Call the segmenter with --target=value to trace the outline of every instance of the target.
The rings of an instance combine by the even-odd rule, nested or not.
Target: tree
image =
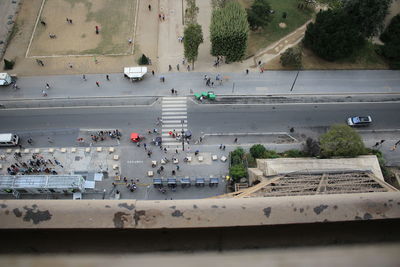
[[[389,62],[390,67],[394,69],[400,69],[400,14],[394,17],[393,17],[390,23],[386,29],[379,38],[384,42],[384,46],[382,48],[382,54]]]
[[[15,64],[16,63],[12,60],[10,60],[4,59],[4,70],[9,70],[13,69],[13,68]]]
[[[212,7],[215,8],[221,8],[225,7],[225,6],[227,3],[233,1],[231,0],[212,0],[211,3],[212,3]]]
[[[197,15],[199,11],[199,9],[196,5],[196,0],[186,0],[187,6],[187,7],[185,10],[185,23],[188,24],[196,23],[197,21]]]
[[[290,67],[298,69],[301,69],[302,65],[302,52],[300,48],[298,47],[293,47],[295,48],[290,48],[285,51],[285,52],[281,54],[280,61],[281,65],[285,67]]]
[[[362,35],[367,38],[376,35],[382,31],[384,24],[384,20],[387,14],[388,14],[388,10],[391,4],[392,0],[346,0],[343,8],[346,14],[352,19],[354,23],[358,28]]]
[[[355,157],[363,154],[367,151],[359,134],[352,128],[348,126],[343,124],[339,124],[331,127],[328,132],[324,134],[320,137],[320,141],[321,153],[323,157]]]
[[[237,165],[232,165],[230,168],[229,173],[232,178],[235,182],[239,182],[240,178],[244,178],[247,177],[247,173],[246,169],[243,164],[235,164]]]
[[[212,19],[210,27],[211,53],[214,56],[225,56],[227,62],[232,62],[241,60],[244,56],[247,47],[247,43],[249,27],[246,11],[242,8],[240,4],[236,2],[228,2],[224,8],[218,8],[213,11],[212,15]]]
[[[251,6],[251,8],[246,10],[247,12],[247,16],[250,27],[253,31],[258,29],[259,27],[263,27],[267,26],[269,22],[271,22],[272,18],[272,14],[270,13],[271,7],[267,0],[255,0]]]
[[[198,55],[198,49],[199,45],[203,42],[203,37],[202,30],[200,25],[196,23],[192,23],[187,26],[184,31],[184,41],[183,39],[184,47],[184,53],[185,57],[188,61],[192,63],[192,69],[194,69],[194,63],[197,59]]]
[[[263,145],[259,144],[255,144],[257,145],[253,145],[250,149],[250,154],[251,154],[253,158],[262,158],[266,150],[266,149]]]
[[[332,61],[350,56],[353,52],[363,44],[364,40],[359,30],[348,15],[340,9],[322,11],[317,14],[315,23],[310,23],[307,28],[303,41],[304,45],[312,50],[318,56],[329,61]]]

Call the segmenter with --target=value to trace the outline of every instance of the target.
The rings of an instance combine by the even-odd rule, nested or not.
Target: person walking
[[[106,78],[107,79],[105,80],[110,81],[109,75],[107,73]]]
[[[173,66],[169,65],[169,71],[172,71],[172,67]]]
[[[49,83],[46,83],[46,89],[49,89],[50,87]]]
[[[45,97],[47,96],[47,94],[46,90],[42,90],[42,96]]]
[[[147,144],[145,142],[143,145],[145,150],[147,150]]]
[[[98,81],[96,81],[97,88],[98,87],[100,87],[100,85]]]
[[[180,68],[179,70],[179,65],[178,63],[176,67],[179,72]]]
[[[180,166],[178,165],[176,165],[176,170],[179,171],[180,170]]]
[[[151,10],[151,5],[149,3],[148,8],[150,12]]]
[[[173,87],[171,90],[171,94],[174,94],[175,91]]]
[[[85,74],[83,74],[82,77],[83,80],[86,81],[87,81]]]
[[[154,70],[152,70],[152,74],[154,77],[155,73]]]
[[[235,138],[234,141],[234,143],[237,143],[238,142],[238,138]]]
[[[250,74],[249,73],[249,70],[247,68],[246,70],[246,75]]]

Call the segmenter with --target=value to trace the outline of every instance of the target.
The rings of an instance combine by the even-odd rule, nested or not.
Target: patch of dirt
[[[282,28],[286,28],[287,27],[286,23],[281,22],[280,24],[279,22],[279,27]]]

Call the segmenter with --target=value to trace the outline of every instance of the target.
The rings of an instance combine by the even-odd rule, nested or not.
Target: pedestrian
[[[187,71],[190,71],[190,65],[187,65]]]
[[[247,68],[246,71],[246,75],[249,74],[249,70]]]
[[[159,15],[159,19],[161,22],[162,18],[162,17],[160,13],[159,13],[158,17]]]
[[[178,93],[177,90],[174,91],[175,95],[179,94]]]
[[[178,66],[176,66],[178,71],[179,71],[179,64],[176,65]]]
[[[150,12],[151,10],[151,5],[149,3],[148,8]]]
[[[154,70],[152,70],[152,74],[154,77],[155,73]]]
[[[54,143],[54,142],[49,136],[47,139],[49,143]]]
[[[172,170],[172,175],[174,176],[176,174],[175,170]]]
[[[200,144],[202,142],[203,138],[201,136],[199,139]]]
[[[45,23],[42,19],[40,22],[43,26],[46,26],[46,21]]]
[[[173,70],[172,69],[172,66],[170,64],[169,66],[169,71]]]
[[[258,61],[258,65],[261,66],[262,62],[260,61]]]
[[[376,142],[374,146],[372,147],[376,147],[379,146],[379,142]]]
[[[239,138],[235,138],[234,141],[234,143],[237,143],[238,139]]]
[[[99,34],[99,28],[96,24],[95,29],[96,34]]]
[[[47,96],[47,92],[44,90],[42,90],[42,96],[45,97]]]
[[[195,152],[195,156],[197,156],[199,154],[199,150],[196,150]]]
[[[175,91],[173,87],[171,90],[171,94],[174,94]]]
[[[67,23],[69,23],[69,18],[66,18]]]
[[[147,150],[147,144],[145,142],[143,145],[145,150]]]
[[[177,148],[176,150],[176,154],[178,154],[179,153]]]
[[[185,65],[186,63],[186,59],[184,57],[182,60],[182,65]]]
[[[262,67],[260,67],[260,73],[263,73],[264,72],[264,68]]]
[[[382,140],[381,139],[380,144],[382,144],[386,141],[384,140]]]
[[[86,81],[87,81],[85,74],[83,74],[82,77],[83,80]]]
[[[164,152],[167,153],[167,148],[164,148]]]
[[[46,89],[49,89],[50,87],[50,86],[47,82],[46,84]]]
[[[69,23],[72,24],[73,23],[72,19],[69,19]]]
[[[105,80],[110,81],[109,75],[107,73],[106,78],[107,79]]]
[[[226,148],[225,144],[222,149],[223,150],[227,149]]]
[[[214,82],[211,82],[211,87],[214,87]]]
[[[72,63],[68,63],[70,69],[71,68],[72,70],[73,66]]]
[[[100,85],[98,81],[96,81],[97,88],[98,87],[100,87]]]
[[[152,155],[151,151],[148,151],[147,154],[150,159],[151,157],[151,153]]]
[[[179,171],[180,167],[181,166],[177,165],[176,166],[177,171]]]
[[[219,149],[222,149],[223,145],[221,144],[220,143]]]
[[[162,18],[162,20],[165,21],[165,15],[163,13]]]

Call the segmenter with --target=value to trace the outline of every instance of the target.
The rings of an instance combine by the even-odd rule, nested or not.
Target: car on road
[[[351,117],[347,119],[347,124],[350,126],[354,127],[363,126],[367,126],[371,124],[372,123],[372,119],[371,116],[354,116],[356,117]]]

